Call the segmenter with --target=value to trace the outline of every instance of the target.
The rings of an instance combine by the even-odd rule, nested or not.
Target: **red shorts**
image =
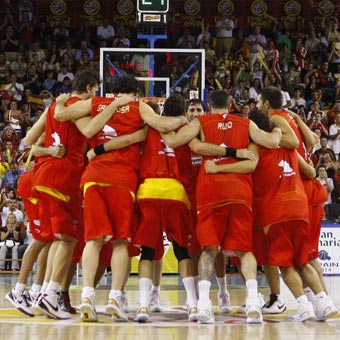
[[[114,240],[123,239],[131,239],[133,227],[133,223],[135,222],[135,206],[132,195],[127,189],[114,186],[105,186],[91,185],[86,191],[84,199],[84,220],[85,230],[84,237],[85,241],[108,236]]]
[[[23,200],[26,213],[28,217],[29,223],[29,228],[33,238],[34,239],[38,241],[45,242],[49,242],[50,240],[46,238],[44,238],[41,234],[41,222],[39,216],[39,203],[37,200],[37,204],[33,204],[30,200],[26,199]]]
[[[309,263],[308,254],[309,247],[308,236],[308,224],[303,221],[297,220],[295,221],[290,221],[274,224],[270,228],[266,236],[266,243],[268,248],[268,252],[267,256],[269,265],[283,267],[296,267]]]
[[[41,223],[41,236],[46,239],[51,240],[58,238],[63,234],[78,240],[79,236],[83,232],[79,228],[78,223],[82,221],[82,210],[81,206],[82,202],[80,192],[71,197],[69,202],[62,201],[44,192],[36,191],[35,194],[39,201],[39,215]]]
[[[308,229],[309,235],[309,242],[310,246],[309,253],[309,259],[315,259],[319,257],[319,241],[321,229],[322,221],[322,219],[325,215],[324,208],[322,204],[318,204],[320,205],[310,206],[309,209],[309,225]]]
[[[212,245],[219,246],[224,251],[231,251],[248,252],[253,250],[252,243],[252,225],[253,221],[251,208],[243,204],[233,203],[227,205],[216,207],[209,209],[203,209],[199,212],[198,216],[197,237],[201,247]]]
[[[253,243],[254,255],[256,259],[258,265],[264,265],[268,264],[268,261],[267,257],[268,251],[267,247],[266,236],[264,232],[264,229],[258,226],[254,226],[253,229]]]
[[[196,235],[197,223],[197,211],[195,206],[194,210],[192,207],[190,214],[191,222],[190,221],[191,230],[191,234],[192,238],[190,240],[188,250],[189,254],[193,254],[200,253],[201,251],[201,247],[199,243]]]
[[[164,250],[163,241],[163,230],[164,230],[169,241],[176,241],[181,247],[188,247],[191,237],[190,216],[190,212],[184,203],[176,200],[150,199],[140,199],[138,203],[140,218],[139,226],[133,242],[134,244],[151,248],[156,250],[155,260],[162,258]]]

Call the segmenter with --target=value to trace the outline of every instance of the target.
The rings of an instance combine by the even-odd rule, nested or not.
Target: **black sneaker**
[[[67,313],[73,314],[77,314],[77,312],[75,308],[71,305],[69,294],[68,292],[61,292],[58,299],[58,303],[62,311],[69,312]]]

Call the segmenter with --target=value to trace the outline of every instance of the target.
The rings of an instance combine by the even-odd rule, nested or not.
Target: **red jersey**
[[[206,174],[204,166],[202,166],[199,173],[196,190],[197,208],[199,209],[205,206],[214,206],[229,203],[239,203],[251,205],[252,201],[252,178],[251,174],[226,174],[222,173],[214,174]],[[227,147],[231,147],[236,149],[247,148],[249,143],[249,125],[250,123],[248,119],[231,114],[226,113],[224,114],[214,114],[198,117],[206,142]],[[216,164],[227,164],[237,162],[236,158],[230,157],[213,157],[203,156],[202,165],[207,160],[214,160]]]
[[[306,195],[307,195],[309,205],[323,204],[327,199],[327,192],[325,188],[320,185],[319,180],[306,178],[302,175],[301,175]],[[295,120],[284,110],[277,110],[271,115],[278,115],[284,118],[289,124],[295,133],[299,141],[299,145],[296,151],[302,156],[304,160],[308,161],[309,157],[306,149],[303,136],[299,127]]]
[[[134,144],[124,148],[107,152],[94,158],[87,166],[81,180],[81,185],[90,182],[103,183],[111,185],[116,185],[125,187],[134,192],[136,191],[137,183],[137,171],[139,166],[140,144]],[[114,113],[111,119],[106,124],[102,130],[90,139],[90,147],[92,148],[108,141],[115,137],[132,133],[140,129],[142,125],[139,109],[139,102],[137,101],[122,107]],[[115,98],[94,97],[92,100],[92,116],[94,117],[105,109]]]
[[[307,199],[299,172],[298,161],[296,151],[283,148],[278,148],[271,150],[261,147],[259,148],[260,159],[253,175],[254,204],[253,206],[257,224],[261,227],[265,227],[272,224],[293,220],[303,220],[308,222],[308,208]]]
[[[83,168],[85,138],[72,121],[60,122],[54,119],[55,102],[50,105],[47,112],[45,132],[45,147],[55,146],[60,144],[64,146],[66,150],[64,158],[56,158],[51,156],[41,157],[35,168],[35,176],[33,182],[34,187],[40,186],[50,188],[66,194],[73,194],[79,190],[79,183]],[[76,97],[71,97],[66,103],[67,107],[81,99]]]
[[[183,185],[187,190],[191,188],[193,181],[191,159],[191,153],[187,144],[174,149],[166,146],[159,132],[152,128],[149,128],[148,136],[142,147],[142,154],[140,164],[140,176],[142,180],[149,178],[171,178],[176,179],[183,184]]]

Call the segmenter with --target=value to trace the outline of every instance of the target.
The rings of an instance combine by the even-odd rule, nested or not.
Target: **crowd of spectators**
[[[178,12],[174,10],[169,14],[167,30],[168,39],[160,47],[193,49],[202,48],[206,51],[205,86],[210,90],[220,88],[230,94],[232,103],[230,111],[246,117],[255,107],[256,99],[264,86],[272,85],[280,87],[284,100],[283,107],[299,114],[311,129],[320,135],[321,140],[312,157],[320,180],[330,193],[328,203],[335,204],[340,203],[340,34],[337,18],[326,18],[317,24],[312,21],[304,23],[301,19],[278,21],[270,29],[258,26],[240,29],[235,24],[235,19],[224,14],[217,18],[214,26],[196,29],[185,27]],[[104,17],[99,27],[81,27],[76,30],[69,27],[62,21],[55,27],[51,27],[47,21],[34,16],[34,8],[28,9],[5,7],[0,22],[0,89],[1,101],[0,110],[1,166],[1,206],[7,206],[8,194],[16,191],[16,185],[28,148],[25,144],[24,139],[27,129],[34,124],[47,106],[61,93],[69,93],[75,72],[81,68],[92,68],[99,71],[99,52],[101,47],[116,47],[123,48],[140,46],[136,28],[129,28],[122,19],[116,22]],[[163,71],[173,85],[181,76],[186,69],[185,63],[175,58],[164,66]],[[180,82],[179,91],[186,97],[192,88],[194,72]],[[335,219],[340,213],[335,209],[336,213],[327,211]]]

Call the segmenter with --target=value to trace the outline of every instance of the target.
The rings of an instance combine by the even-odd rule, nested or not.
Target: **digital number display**
[[[164,13],[168,12],[169,8],[169,0],[138,0],[137,3],[137,7],[138,11],[142,12],[155,13]]]

